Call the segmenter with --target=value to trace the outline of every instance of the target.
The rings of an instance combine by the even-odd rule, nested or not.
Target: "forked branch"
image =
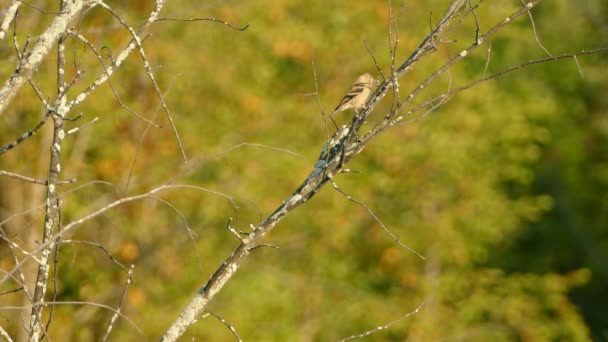
[[[215,272],[189,303],[163,337],[162,341],[176,341],[191,324],[195,323],[200,314],[204,312],[212,299],[232,277],[247,258],[252,250],[258,246],[261,239],[273,229],[280,220],[293,210],[310,199],[325,185],[330,182],[333,176],[342,172],[345,165],[361,152],[363,146],[358,139],[358,130],[378,102],[392,86],[392,79],[388,78],[379,88],[365,110],[360,112],[353,120],[350,126],[341,126],[333,135],[324,146],[312,171],[299,188],[249,234],[241,239],[241,243],[232,254]],[[416,62],[423,56],[434,49],[434,43],[440,33],[444,31],[463,6],[467,0],[454,0],[440,21],[411,57],[407,60],[397,69],[396,76],[400,77]]]

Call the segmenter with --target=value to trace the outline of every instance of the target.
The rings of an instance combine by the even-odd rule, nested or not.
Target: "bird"
[[[357,112],[363,108],[364,108],[367,101],[370,95],[374,79],[370,73],[364,73],[357,78],[354,82],[346,95],[342,99],[333,112],[330,116],[331,117],[337,113],[345,110],[352,109]]]

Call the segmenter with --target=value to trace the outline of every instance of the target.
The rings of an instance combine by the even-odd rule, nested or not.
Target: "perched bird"
[[[369,73],[365,73],[357,78],[351,87],[348,92],[340,102],[333,112],[330,116],[331,117],[337,113],[343,111],[350,109],[353,109],[357,112],[364,107],[371,93],[372,86],[374,79]]]

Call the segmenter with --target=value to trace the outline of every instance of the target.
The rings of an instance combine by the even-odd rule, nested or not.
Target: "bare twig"
[[[123,314],[118,310],[111,307],[107,305],[93,302],[77,301],[61,301],[57,302],[47,302],[47,304],[52,305],[76,305],[91,306],[100,308],[116,313],[120,317],[130,324],[139,334],[142,338],[143,341],[147,341],[147,340],[143,332],[135,322],[128,317]],[[2,306],[2,310],[16,310],[20,311],[24,309],[30,308],[33,306]]]
[[[223,20],[211,17],[209,18],[159,18],[155,20],[158,21],[180,21],[187,22],[206,21],[210,21],[224,24],[225,25],[236,30],[243,31],[247,29],[247,28],[251,25],[247,24],[244,26],[240,27]]]
[[[11,342],[13,341],[8,333],[0,326],[0,336],[6,339],[7,342]]]
[[[100,0],[97,0],[97,4],[99,5],[107,11],[130,32],[133,41],[137,46],[138,50],[143,61],[143,67],[150,79],[159,98],[160,102],[172,129],[177,142],[178,148],[181,154],[184,164],[188,162],[184,148],[172,115],[166,103],[163,95],[157,83],[153,73],[148,59],[142,45],[142,41],[139,34],[118,15],[114,11],[112,8]]]
[[[391,71],[390,78],[393,85],[392,90],[393,96],[391,104],[391,108],[388,115],[389,118],[392,118],[396,110],[399,106],[400,100],[399,85],[399,81],[397,76],[396,65],[396,56],[397,50],[399,43],[399,33],[398,28],[397,19],[393,12],[391,0],[388,0],[388,9],[389,13],[388,26],[388,38],[389,52],[391,60],[391,66],[390,64]]]
[[[75,240],[67,239],[62,241],[61,242],[62,245],[75,244],[80,244],[92,246],[97,248],[103,252],[110,260],[126,272],[128,273],[132,272],[130,271],[132,270],[126,267],[119,261],[102,245],[98,243],[89,241],[81,240]]]
[[[449,71],[449,69],[480,46],[491,37],[499,30],[512,21],[526,13],[530,9],[543,0],[535,0],[530,2],[524,7],[517,10],[490,29],[484,34],[478,37],[478,40],[462,51],[455,57],[450,60],[420,83],[407,97],[397,110],[401,111],[407,107],[420,92],[427,88],[429,84],[436,80],[439,76]],[[446,26],[452,18],[448,15],[456,16],[456,9],[453,5],[450,7],[438,25],[415,52],[399,67],[398,72],[401,78],[420,58],[433,49],[434,44],[433,42],[437,35],[446,29]],[[355,131],[360,128],[366,118],[393,85],[390,80],[380,85],[370,100],[367,109],[353,119],[351,123],[351,130]],[[363,148],[368,142],[380,133],[403,119],[403,115],[391,120],[386,118],[364,134],[359,140],[359,148]],[[460,1],[454,1],[452,5],[459,3],[462,7],[465,0]]]
[[[315,90],[314,93],[305,95],[314,95],[316,100],[317,105],[320,113],[321,113],[324,123],[324,127],[327,138],[328,137],[330,133],[329,133],[327,121],[326,116],[327,118],[327,116],[322,106],[318,87],[318,81],[316,67],[315,65],[314,54],[311,59],[311,63],[312,67],[314,83]],[[336,124],[332,116],[330,115],[328,116],[331,120],[335,127],[337,125]]]
[[[578,58],[576,55],[574,56],[573,57],[573,58],[576,64],[580,74],[582,78],[584,78],[584,74],[582,69],[579,63]]]
[[[19,270],[17,275],[18,279],[15,279],[16,283],[20,286],[16,289],[3,291],[0,295],[16,292],[23,290],[24,293],[27,300],[31,303],[33,302],[33,297],[31,293],[26,284],[25,276],[23,270]],[[19,262],[19,258],[15,252],[15,248],[19,249],[22,252],[27,253],[20,248],[16,243],[9,239],[3,228],[0,223],[0,237],[5,240],[7,244],[14,262],[17,263]]]
[[[102,340],[106,342],[112,330],[117,319],[121,313],[121,310],[125,302],[129,287],[132,283],[132,273],[135,265],[131,265],[129,269],[127,274],[127,278],[123,292],[120,302],[111,319],[105,334]]]
[[[269,244],[260,244],[251,248],[250,251],[252,251],[256,249],[266,247],[274,249],[280,249],[280,247],[275,245]]]
[[[28,255],[18,262],[10,271],[5,273],[0,279],[0,284],[3,284],[13,274],[26,263],[25,262],[31,258],[33,254],[37,253],[46,248],[54,242],[54,240],[69,233],[84,223],[98,217],[106,212],[124,204],[149,198],[155,194],[170,190],[183,189],[189,189],[211,194],[225,199],[231,203],[235,212],[238,210],[232,198],[224,194],[197,186],[176,184],[166,184],[155,188],[145,193],[137,195],[121,198],[105,206],[69,223],[63,227],[62,231],[55,234],[50,237],[49,240],[41,244]]]
[[[397,244],[403,248],[413,253],[423,260],[425,260],[424,256],[418,252],[414,250],[400,241],[398,236],[390,230],[386,226],[380,219],[367,205],[362,202],[355,199],[339,188],[337,184],[331,179],[330,181],[334,189],[344,196],[348,200],[360,206],[365,209],[368,213]]]
[[[3,114],[13,98],[24,84],[29,80],[33,73],[38,67],[44,58],[51,50],[68,27],[80,14],[84,10],[93,4],[91,0],[79,0],[77,1],[69,1],[63,12],[56,16],[48,28],[40,37],[26,56],[10,77],[0,89],[0,116]]]
[[[104,62],[103,58],[92,43],[85,37],[81,34],[71,29],[70,28],[67,32],[78,39],[82,42],[91,50],[98,60],[103,69],[107,76],[109,86],[115,98],[121,107],[131,114],[142,120],[155,127],[160,128],[161,126],[144,117],[130,108],[122,101],[115,88],[111,80],[110,73]]]
[[[13,255],[16,248],[22,254],[32,258],[36,263],[40,263],[40,259],[36,257],[37,256],[33,253],[27,252],[25,249],[20,246],[15,242],[11,240],[3,233],[1,237],[3,239],[7,242],[7,244],[13,253]],[[16,262],[16,260],[18,258],[14,258]]]
[[[199,291],[164,335],[163,341],[173,341],[183,334],[187,327],[195,321],[198,314],[204,311],[207,305],[235,273],[249,254],[253,245],[271,231],[282,218],[294,209],[311,198],[336,174],[340,173],[344,166],[358,154],[372,139],[391,125],[391,120],[383,120],[359,138],[358,131],[367,117],[390,88],[394,86],[394,82],[389,79],[379,86],[368,103],[366,109],[359,112],[353,119],[350,125],[339,128],[324,146],[312,171],[308,177],[293,194],[286,199],[277,209],[257,226],[247,237],[243,238],[243,242],[216,271]],[[467,0],[454,0],[440,21],[409,58],[397,68],[396,77],[402,77],[418,61],[436,48],[436,43],[463,6]],[[474,47],[464,50],[458,57],[454,59],[454,63],[460,60],[509,22],[525,13],[542,0],[534,0],[524,8],[516,11],[505,19],[502,23],[497,25],[476,41]],[[452,65],[448,64],[441,69],[438,74],[446,73]],[[410,96],[404,103],[408,103],[414,95]]]
[[[32,129],[24,133],[18,138],[12,142],[4,146],[0,147],[0,155],[5,153],[12,149],[18,145],[37,133],[40,128],[44,125],[50,116],[52,112],[47,112],[45,115],[37,125]]]
[[[342,339],[337,342],[344,342],[349,341],[355,339],[359,339],[370,335],[378,331],[387,329],[388,328],[417,313],[421,310],[424,304],[424,302],[422,302],[414,311],[410,312],[396,320],[382,326],[379,326],[375,328],[365,332],[357,335],[353,335],[343,339]]]
[[[25,287],[21,286],[23,287],[20,287],[13,289],[2,291],[0,291],[0,296],[7,294],[19,292],[25,289]]]
[[[61,12],[46,10],[38,6],[32,4],[23,0],[16,0],[23,4],[40,12],[46,14],[58,14],[67,13],[64,11],[59,11]]]
[[[535,39],[537,43],[547,55],[552,57],[553,56],[546,48],[542,43],[538,34],[534,20],[532,14],[530,10],[527,11],[531,23]],[[521,0],[521,4],[530,9],[533,7],[529,7],[529,5],[523,0]]]
[[[123,193],[127,193],[129,186],[131,182],[137,161],[142,149],[143,144],[146,137],[152,126],[153,126],[152,121],[154,121],[158,115],[159,109],[162,107],[159,105],[156,109],[153,115],[151,120],[147,124],[139,139],[135,153],[132,161],[124,188]],[[177,76],[175,76],[172,80],[168,87],[167,91],[163,95],[166,97],[170,91]]]
[[[231,219],[230,217],[226,225],[226,229],[232,233],[242,244],[243,241],[241,235],[230,225],[232,221],[232,217]]]
[[[76,133],[80,131],[80,130],[89,126],[95,123],[99,120],[99,117],[95,117],[90,121],[86,123],[81,126],[77,127],[71,129],[66,132],[67,135],[71,135]]]
[[[491,42],[489,42],[486,57],[486,63],[484,67],[484,70],[482,74],[482,77],[486,75],[490,63],[491,57],[492,46]]]
[[[20,1],[13,0],[11,4],[6,10],[4,18],[0,24],[0,40],[4,39],[4,38],[12,20],[16,18],[16,15],[21,3]]]
[[[479,40],[480,26],[477,14],[475,11],[476,7],[474,7],[470,0],[468,0],[468,5],[471,10],[472,13],[475,21],[475,28],[476,26],[475,35],[475,42],[477,42],[479,44],[483,43]]]
[[[383,71],[382,70],[381,66],[379,65],[377,60],[370,47],[368,46],[367,41],[364,40],[363,42],[366,49],[368,53],[372,59],[376,68],[376,69],[381,76],[383,82],[386,81],[386,78]]]
[[[236,329],[228,322],[222,317],[221,316],[210,311],[205,311],[205,315],[203,316],[210,315],[214,317],[220,321],[224,326],[226,326],[238,342],[241,342],[242,340],[236,331]]]
[[[110,76],[115,72],[135,49],[138,46],[134,36],[127,45],[117,56],[116,58],[112,60],[112,65],[109,66],[106,71],[100,74],[95,81],[66,105],[69,109],[82,102],[96,89],[103,84],[108,81]],[[149,28],[152,23],[156,21],[160,12],[163,8],[167,0],[157,0],[154,7],[148,16],[148,17],[137,33],[141,37]]]
[[[516,65],[512,66],[500,71],[471,82],[443,93],[420,104],[407,111],[402,117],[407,117],[420,110],[438,101],[444,102],[454,95],[460,92],[473,87],[478,84],[497,78],[506,74],[538,64],[570,58],[575,58],[579,56],[608,52],[608,48],[598,48],[591,50],[564,54],[532,60]],[[395,122],[401,119],[398,117]],[[438,106],[434,106],[435,109]]]
[[[5,176],[9,177],[14,178],[28,182],[41,185],[48,185],[48,181],[46,180],[42,180],[13,173],[2,170],[0,170],[0,176]],[[77,181],[77,179],[73,178],[74,179],[66,180],[60,180],[56,183],[58,184],[69,184],[73,183]]]

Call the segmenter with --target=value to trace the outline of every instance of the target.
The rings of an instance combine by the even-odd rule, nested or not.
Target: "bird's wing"
[[[338,105],[335,110],[337,110],[344,105],[360,94],[365,90],[365,83],[358,83],[353,85],[353,86],[350,90],[344,97]]]

